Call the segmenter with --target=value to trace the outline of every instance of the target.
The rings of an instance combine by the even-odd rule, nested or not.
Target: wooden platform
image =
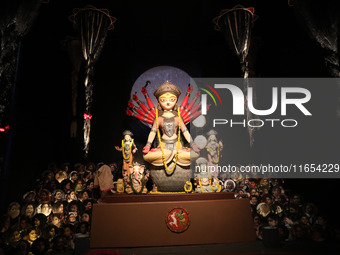
[[[103,201],[105,203],[123,203],[140,202],[144,202],[177,201],[188,201],[209,200],[230,199],[234,199],[234,193],[230,192],[221,192],[217,193],[185,193],[163,194],[159,194],[137,195],[131,195],[124,193],[120,194],[116,194],[105,197]]]
[[[193,193],[191,194],[172,194],[136,195],[116,194],[106,198],[105,203],[94,204],[92,216],[92,220],[90,244],[91,248],[122,247],[135,247],[158,246],[210,244],[226,243],[247,242],[255,241],[255,234],[253,228],[253,223],[250,210],[249,199],[234,199],[233,193],[207,193],[203,194]],[[188,229],[181,233],[176,233],[169,230],[165,221],[169,211],[177,206],[185,209],[189,214],[191,223]]]

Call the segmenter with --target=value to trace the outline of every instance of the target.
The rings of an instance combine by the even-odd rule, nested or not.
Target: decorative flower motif
[[[87,119],[91,120],[92,116],[91,114],[84,113],[84,119],[87,120]]]
[[[110,30],[114,29],[114,25],[113,24],[117,19],[115,17],[111,16],[110,15],[109,11],[106,9],[99,9],[91,5],[88,5],[83,8],[77,8],[73,9],[73,15],[70,16],[69,19],[71,22],[76,23],[75,18],[75,17],[79,12],[88,10],[92,10],[101,12],[106,15],[107,15],[111,22],[108,28],[108,30]]]
[[[0,127],[0,133],[6,133],[10,128],[10,126],[8,125],[4,127]]]
[[[189,214],[186,209],[179,207],[175,208],[174,208],[169,211],[166,217],[166,224],[169,229],[173,232],[179,233],[183,232],[188,229],[188,228],[190,225],[190,218]]]
[[[241,5],[237,5],[230,9],[225,9],[220,12],[220,15],[214,18],[213,21],[215,24],[215,30],[219,31],[221,30],[218,24],[220,18],[225,14],[232,11],[239,10],[249,11],[251,14],[253,18],[253,21],[255,21],[258,17],[259,16],[254,14],[255,9],[252,7],[250,7],[246,8]]]

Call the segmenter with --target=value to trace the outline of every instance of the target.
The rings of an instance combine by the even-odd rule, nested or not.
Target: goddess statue
[[[133,135],[132,131],[126,130],[123,133],[123,137],[124,137],[121,144],[121,147],[117,146],[115,146],[115,149],[122,152],[123,160],[123,165],[122,169],[129,171],[129,167],[132,166],[133,166],[133,154],[135,154],[137,150],[137,148],[134,142]]]
[[[219,162],[221,156],[222,156],[220,152],[221,152],[223,148],[223,144],[222,141],[218,141],[216,135],[217,137],[217,131],[213,130],[211,130],[207,133],[208,137],[208,142],[205,148],[206,148],[208,157],[208,164],[211,176],[215,178],[219,177],[218,176],[217,166]]]
[[[185,183],[191,178],[191,173],[190,166],[191,160],[195,160],[199,155],[199,149],[197,145],[193,143],[191,144],[191,148],[184,147],[181,137],[181,132],[188,143],[192,142],[191,135],[186,127],[180,112],[180,107],[177,106],[177,102],[181,92],[177,86],[168,81],[166,81],[153,92],[158,101],[158,105],[155,111],[155,116],[150,133],[149,133],[146,145],[143,149],[143,156],[144,160],[151,164],[151,176],[159,191],[183,191]],[[158,148],[151,148],[151,146],[156,136],[158,141]]]

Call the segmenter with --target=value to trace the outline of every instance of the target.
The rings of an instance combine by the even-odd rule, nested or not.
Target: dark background
[[[257,77],[326,77],[330,76],[324,64],[323,52],[297,21],[293,8],[288,6],[287,1],[190,1],[89,1],[51,0],[46,4],[42,4],[38,15],[31,29],[22,41],[17,72],[18,79],[10,111],[13,118],[10,132],[1,137],[3,156],[9,158],[6,162],[7,175],[4,182],[7,186],[3,208],[11,201],[20,200],[22,195],[47,167],[50,162],[65,163],[85,162],[82,149],[82,117],[84,106],[82,79],[83,68],[80,73],[80,83],[78,89],[78,137],[70,139],[69,129],[72,118],[71,97],[71,77],[72,66],[67,54],[61,47],[61,42],[67,36],[76,36],[77,32],[68,18],[72,13],[73,8],[84,6],[88,3],[108,9],[111,15],[117,18],[114,30],[109,31],[100,57],[95,66],[90,152],[87,161],[108,163],[120,161],[120,154],[113,149],[114,145],[120,145],[122,131],[137,124],[126,115],[125,111],[131,88],[134,82],[144,71],[160,65],[173,66],[181,69],[193,77],[241,77],[239,61],[224,39],[222,33],[214,30],[213,18],[219,15],[221,10],[231,8],[237,4],[242,4],[246,7],[255,7],[255,12],[259,17],[252,30],[252,54],[256,53],[254,68]],[[305,200],[318,204],[320,212],[332,217],[336,215],[329,200],[337,198],[336,192],[339,180],[290,180],[285,184],[290,189],[302,194]],[[146,134],[147,130],[142,128],[139,135]],[[146,143],[140,139],[139,144]],[[330,148],[336,152],[338,148]]]

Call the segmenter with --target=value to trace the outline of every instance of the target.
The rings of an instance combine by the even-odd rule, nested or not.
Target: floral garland
[[[153,190],[148,193],[153,194],[182,194],[186,192],[164,192],[158,191],[157,187],[155,186]]]
[[[189,181],[187,181],[184,186],[184,189],[186,193],[188,193],[192,191],[192,183]],[[186,188],[186,186],[189,186],[189,188]]]
[[[219,183],[217,184],[218,190],[215,192],[221,192],[222,188],[222,187]]]
[[[150,191],[150,194],[183,194],[187,192],[168,192],[154,191]]]
[[[174,167],[171,169],[169,169],[166,163],[166,161],[163,147],[162,146],[160,133],[159,129],[158,116],[158,110],[156,107],[156,118],[157,132],[159,143],[162,153],[163,164],[164,164],[166,171],[172,172],[176,168],[178,157],[179,148],[180,142],[180,129],[181,117],[179,107],[178,110],[178,115],[179,119],[178,128],[178,139],[176,147],[176,151]]]
[[[130,144],[128,157],[127,155],[126,157],[124,146],[124,140],[122,140],[122,153],[124,160],[128,160],[130,158],[132,149],[132,144],[134,143],[134,139],[133,138]]]

